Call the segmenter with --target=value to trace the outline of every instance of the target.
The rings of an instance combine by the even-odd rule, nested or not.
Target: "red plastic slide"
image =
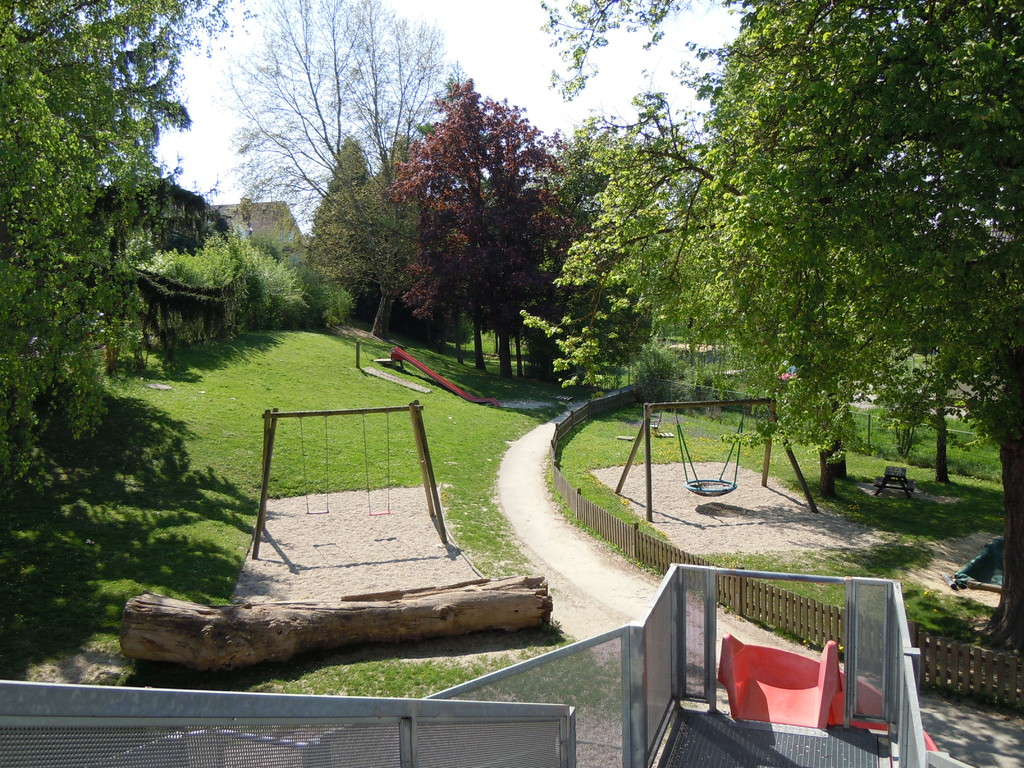
[[[732,718],[825,729],[828,721],[831,704],[841,689],[838,649],[835,642],[828,641],[819,661],[790,652],[762,646],[747,645],[727,634],[723,637],[718,679],[727,689]]]
[[[718,677],[718,681],[726,688],[732,717],[738,719],[819,728],[843,723],[843,716],[845,675],[839,668],[837,644],[832,641],[828,641],[818,661],[781,649],[745,644],[726,633],[722,640]],[[881,693],[861,682],[858,699],[864,704],[881,712]],[[853,721],[851,727],[867,729],[885,729],[881,724]],[[928,733],[923,733],[927,751],[938,751],[935,743]]]
[[[396,347],[391,350],[391,360],[408,362],[432,379],[445,389],[471,402],[481,404],[487,404],[500,407],[499,401],[494,398],[484,398],[473,396],[441,376],[424,364],[400,348]]]

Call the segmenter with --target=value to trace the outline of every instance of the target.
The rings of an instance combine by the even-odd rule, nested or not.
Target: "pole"
[[[263,417],[264,421],[264,436],[262,474],[260,502],[258,514],[251,547],[253,560],[259,560],[259,551],[262,535],[265,530],[269,484],[269,476],[276,429],[276,409],[264,411]]]
[[[422,416],[423,407],[418,401],[414,401],[408,406],[419,458],[422,478],[428,506],[428,510],[443,544],[448,546],[448,541],[441,503],[439,498]]]
[[[644,434],[646,456],[645,465],[645,473],[646,513],[645,518],[647,522],[652,522],[653,518],[652,507],[652,499],[653,493],[651,443],[650,431],[650,415],[652,411],[652,404],[645,404],[644,409],[644,414],[642,427]]]
[[[765,448],[765,453],[763,462],[761,484],[762,487],[767,487],[772,446],[771,438],[769,438],[766,443]]]
[[[790,461],[796,477],[812,512],[819,513],[818,509],[795,456],[790,446],[785,443],[785,450]],[[769,406],[769,414],[771,421],[777,422],[777,418],[775,410],[775,404],[773,400]]]
[[[628,458],[615,490],[615,494],[620,494],[638,450],[645,432],[649,430],[649,426],[646,417],[642,421],[641,426],[634,441]]]

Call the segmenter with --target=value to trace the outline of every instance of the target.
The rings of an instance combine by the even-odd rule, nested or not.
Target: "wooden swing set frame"
[[[760,405],[767,405],[770,420],[776,421],[775,400],[768,398],[707,401],[688,401],[653,403],[645,403],[642,422],[615,490],[616,494],[621,495],[622,489],[642,442],[645,450],[645,518],[647,522],[653,522],[653,491],[651,449],[651,431],[652,414],[657,411],[676,411],[712,407],[736,407]],[[785,449],[810,509],[817,514],[818,509],[794,454],[788,444]],[[761,485],[766,488],[771,455],[772,443],[770,439],[766,442],[762,470]]]
[[[277,423],[280,419],[314,417],[346,416],[408,412],[410,417],[418,455],[423,486],[430,516],[443,545],[447,546],[448,540],[444,519],[429,451],[422,415],[423,406],[416,400],[405,406],[380,407],[332,410],[282,412],[275,408],[263,412],[264,428],[261,489],[259,510],[251,544],[252,560],[258,560],[260,545],[265,530],[269,487],[269,480]]]

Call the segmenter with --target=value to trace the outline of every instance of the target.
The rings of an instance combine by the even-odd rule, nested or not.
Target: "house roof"
[[[299,238],[299,229],[287,203],[282,201],[255,202],[243,197],[240,203],[216,205],[212,207],[228,222],[230,227],[244,236],[263,235],[273,238],[286,246],[295,244]]]

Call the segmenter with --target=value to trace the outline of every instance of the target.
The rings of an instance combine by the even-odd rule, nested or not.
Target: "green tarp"
[[[1002,586],[1003,578],[1003,537],[998,537],[985,546],[978,555],[959,571],[955,574],[954,579],[958,587],[964,588],[970,580]]]

